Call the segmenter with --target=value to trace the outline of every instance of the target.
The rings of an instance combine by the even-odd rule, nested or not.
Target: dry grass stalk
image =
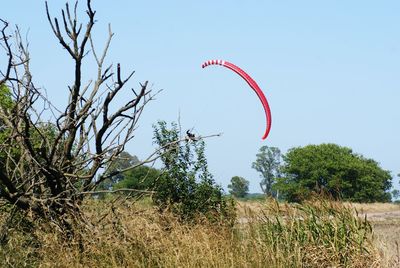
[[[82,233],[82,240],[75,243],[65,242],[57,231],[35,228],[33,237],[20,231],[15,230],[5,249],[8,257],[1,265],[8,263],[15,266],[66,267],[230,267],[379,267],[381,259],[373,243],[372,234],[369,223],[355,217],[351,210],[337,203],[311,203],[300,206],[285,205],[269,202],[264,204],[261,212],[246,211],[247,222],[237,224],[233,227],[223,224],[212,224],[204,220],[197,224],[183,223],[171,214],[160,214],[151,206],[123,200],[113,204],[93,200],[84,204],[83,211],[93,224],[89,230],[75,230]]]

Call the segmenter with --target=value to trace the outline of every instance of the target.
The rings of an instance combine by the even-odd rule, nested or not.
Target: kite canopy
[[[266,129],[264,134],[262,138],[263,140],[266,139],[270,131],[271,127],[271,122],[272,120],[270,108],[267,100],[264,94],[258,85],[247,73],[237,66],[229,62],[222,60],[209,60],[202,64],[202,68],[204,68],[210,65],[220,65],[232,70],[242,77],[256,93],[260,100],[263,106],[265,112],[266,118]]]

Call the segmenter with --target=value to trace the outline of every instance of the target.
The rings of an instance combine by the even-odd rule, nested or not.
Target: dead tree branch
[[[9,34],[9,24],[1,19],[0,37],[1,53],[5,53],[7,60],[5,66],[0,66],[0,85],[5,96],[0,104],[0,199],[4,199],[21,209],[33,211],[37,216],[63,219],[69,212],[75,215],[85,194],[92,193],[97,184],[100,171],[123,151],[127,142],[131,140],[144,107],[154,98],[147,81],[140,83],[138,94],[129,84],[134,74],[133,70],[125,75],[121,65],[106,65],[106,58],[113,36],[110,25],[108,29],[108,37],[101,53],[96,52],[96,44],[92,38],[96,13],[92,7],[91,0],[86,0],[86,23],[80,23],[77,18],[78,2],[71,8],[68,2],[62,10],[60,18],[52,17],[48,2],[45,3],[47,19],[57,41],[67,52],[74,64],[72,83],[64,87],[69,96],[69,100],[63,109],[57,110],[41,89],[35,86],[30,67],[30,57],[27,44],[22,41],[18,27],[14,34]],[[93,79],[84,82],[84,57],[93,56],[96,63],[97,73]],[[41,117],[49,111],[55,116],[54,121],[46,121]],[[124,102],[113,105],[121,99],[116,97],[124,93]],[[61,220],[60,225],[69,226],[67,221]]]

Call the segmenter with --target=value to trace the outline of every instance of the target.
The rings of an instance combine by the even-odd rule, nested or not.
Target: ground
[[[396,204],[350,204],[359,212],[359,216],[364,218],[366,216],[371,223],[376,237],[376,243],[381,252],[383,259],[394,267],[400,267],[400,250],[399,246],[400,240],[400,205]]]

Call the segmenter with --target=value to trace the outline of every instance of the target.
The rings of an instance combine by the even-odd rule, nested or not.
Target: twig
[[[178,140],[168,143],[165,145],[161,147],[156,150],[145,159],[147,160],[142,161],[139,163],[130,167],[121,170],[115,171],[110,174],[101,177],[96,183],[96,185],[105,180],[114,176],[139,167],[145,164],[154,162],[158,159],[163,155],[169,152],[169,150],[168,150],[162,154],[159,154],[162,150],[172,146],[173,145],[178,144],[181,142],[187,141],[186,137],[185,137]],[[199,140],[214,137],[219,137],[223,134],[221,133],[217,133],[219,134],[215,134],[204,136],[200,136],[196,138]]]
[[[156,191],[144,190],[134,189],[124,188],[120,188],[122,189],[110,190],[106,190],[90,191],[82,192],[75,194],[78,195],[90,195],[104,193],[109,193],[126,192],[130,192],[147,193],[152,194],[156,193]]]

